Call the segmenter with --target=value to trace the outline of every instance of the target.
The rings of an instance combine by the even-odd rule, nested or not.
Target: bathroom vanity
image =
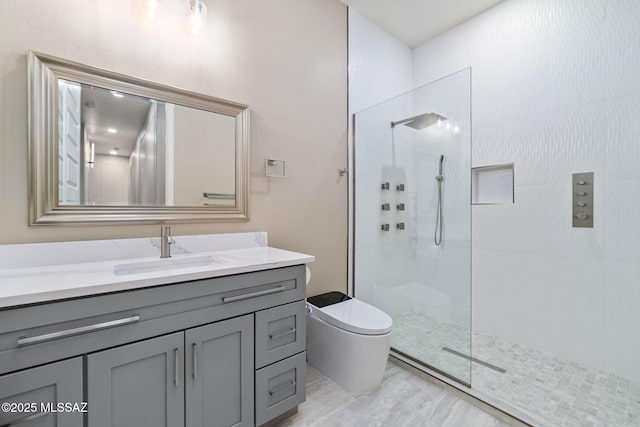
[[[17,413],[0,412],[0,425],[12,425],[81,426],[248,426],[270,424],[291,415],[305,398],[305,264],[314,260],[312,256],[266,247],[266,237],[256,247],[198,252],[176,255],[167,262],[146,258],[123,259],[0,270],[0,402],[13,402]],[[206,247],[205,240],[192,235],[191,247]],[[189,235],[175,238],[183,249],[189,246]],[[71,412],[55,410],[60,403],[71,404]],[[145,239],[128,239],[131,247],[143,245]],[[21,286],[25,287],[22,295],[17,290]]]

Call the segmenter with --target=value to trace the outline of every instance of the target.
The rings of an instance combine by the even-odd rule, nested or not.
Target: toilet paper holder
[[[265,177],[282,178],[286,178],[286,163],[284,160],[270,157],[265,157]]]

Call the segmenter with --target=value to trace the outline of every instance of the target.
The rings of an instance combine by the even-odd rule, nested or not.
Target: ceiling
[[[114,148],[118,148],[118,155],[129,157],[135,146],[138,136],[146,122],[149,110],[151,104],[148,99],[127,94],[122,96],[115,96],[113,91],[83,84],[81,92],[81,119],[87,132],[88,140],[95,143],[95,154],[108,154]],[[118,133],[108,133],[109,128],[116,130]]]
[[[417,47],[441,33],[461,23],[501,2],[503,0],[340,0],[345,4],[352,7],[373,22],[412,48]]]

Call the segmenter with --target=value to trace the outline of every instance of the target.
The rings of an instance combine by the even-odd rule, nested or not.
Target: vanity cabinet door
[[[142,341],[87,355],[87,377],[88,427],[184,427],[184,332],[179,332],[168,335]]]
[[[231,426],[242,427],[254,425],[254,345],[253,314],[191,329],[185,332],[186,358],[186,427],[224,427]]]
[[[14,408],[9,407],[10,411],[0,410],[0,426],[33,427],[83,427],[83,421],[83,366],[81,357],[49,364],[11,374],[0,376],[0,403],[15,404]],[[64,406],[60,412],[56,412],[59,403],[64,404],[78,404],[71,407],[72,412],[65,412]],[[20,412],[12,411],[20,408],[16,405],[35,404]]]

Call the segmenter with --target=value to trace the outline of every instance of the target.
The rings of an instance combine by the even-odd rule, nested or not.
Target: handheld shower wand
[[[440,155],[439,164],[438,174],[435,178],[437,182],[438,190],[438,195],[436,213],[436,224],[434,234],[434,242],[436,246],[440,245],[442,241],[442,222],[443,218],[442,211],[442,193],[443,171],[443,167],[444,155]]]

